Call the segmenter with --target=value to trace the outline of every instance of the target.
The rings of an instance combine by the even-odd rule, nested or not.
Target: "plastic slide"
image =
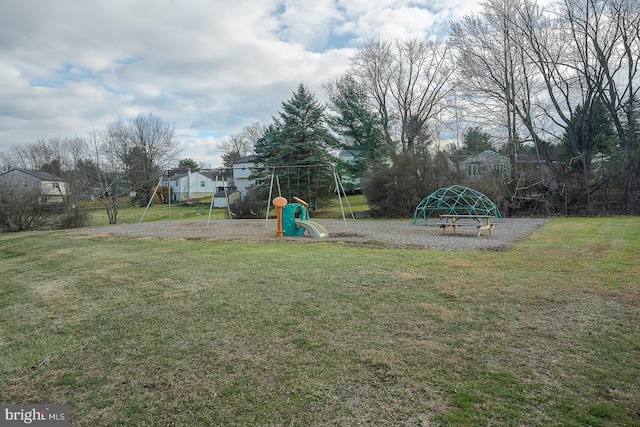
[[[307,220],[297,220],[295,223],[297,227],[306,229],[310,236],[316,238],[323,237],[327,237],[328,235],[327,231],[325,230],[323,226],[315,222]]]

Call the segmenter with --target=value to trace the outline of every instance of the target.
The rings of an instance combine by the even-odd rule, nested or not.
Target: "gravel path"
[[[68,231],[70,235],[117,236],[133,238],[181,239],[192,240],[229,241],[300,244],[331,243],[339,245],[415,249],[430,249],[456,251],[506,250],[530,235],[548,221],[545,219],[504,219],[497,223],[490,237],[485,232],[477,238],[473,227],[468,227],[461,235],[454,235],[449,228],[445,234],[436,226],[413,225],[412,220],[347,220],[346,224],[340,220],[317,220],[327,231],[329,236],[325,238],[297,237],[289,237],[279,238],[275,236],[276,220],[271,218],[265,228],[265,220],[223,220],[211,221],[208,227],[206,220],[186,220],[140,223],[78,229]]]

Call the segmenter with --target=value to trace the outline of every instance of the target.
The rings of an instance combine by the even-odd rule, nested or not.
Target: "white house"
[[[213,198],[214,203],[213,208],[225,208],[232,204],[240,199],[240,194],[235,187],[227,187],[219,186]]]
[[[247,193],[249,187],[255,184],[254,180],[250,178],[252,172],[252,168],[256,166],[255,162],[256,156],[244,156],[235,161],[232,166],[233,183],[241,198],[244,199]]]
[[[60,203],[64,201],[64,198],[67,194],[67,183],[61,178],[47,172],[24,169],[14,169],[4,174],[0,175],[0,183],[4,184],[13,185],[17,188],[27,191],[32,189],[38,192],[43,203]]]
[[[189,171],[176,174],[162,180],[160,186],[171,187],[172,201],[174,202],[205,197],[211,197],[217,190],[218,185],[226,187],[227,183],[224,177],[220,176],[217,183],[214,175],[197,172],[193,172]]]

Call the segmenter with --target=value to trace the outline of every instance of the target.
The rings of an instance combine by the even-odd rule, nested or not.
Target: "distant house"
[[[12,185],[19,189],[23,189],[27,191],[31,189],[37,191],[43,203],[60,203],[64,201],[64,198],[67,194],[67,183],[61,178],[47,172],[34,170],[22,169],[14,169],[4,174],[0,175],[0,183]]]
[[[185,172],[180,172],[162,180],[160,184],[162,186],[171,188],[171,201],[175,202],[206,197],[211,197],[217,189],[217,185],[226,184],[226,181],[222,176],[217,183],[214,177],[210,173],[192,172],[188,170]]]
[[[251,179],[252,169],[256,167],[256,156],[244,156],[233,162],[232,169],[233,185],[239,193],[240,198],[244,199],[249,188],[255,184],[255,180]]]
[[[483,176],[491,174],[498,174],[504,176],[510,176],[511,170],[511,166],[509,157],[498,153],[492,150],[486,150],[480,153],[471,155],[461,155],[449,157],[450,165],[466,176],[470,180],[475,180],[479,179]]]
[[[227,187],[219,186],[213,198],[214,203],[213,208],[225,208],[237,201],[240,200],[240,192],[234,187]]]

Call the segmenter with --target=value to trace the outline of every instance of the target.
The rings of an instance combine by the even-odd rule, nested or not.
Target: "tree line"
[[[348,72],[322,85],[328,99],[318,126],[331,131],[326,145],[358,153],[357,162],[349,166],[364,177],[370,203],[396,198],[398,193],[415,193],[396,214],[407,214],[418,198],[436,189],[443,180],[464,180],[450,169],[442,154],[467,152],[479,135],[489,135],[490,146],[510,157],[510,176],[501,182],[480,183],[512,214],[636,214],[640,212],[640,109],[638,104],[640,47],[640,3],[634,0],[562,0],[544,8],[529,0],[487,0],[480,12],[451,23],[451,33],[444,39],[368,40],[353,54]],[[277,158],[274,152],[302,153],[295,161],[304,164],[306,154],[292,148],[295,126],[307,127],[302,115],[297,126],[288,121],[302,97],[300,91],[282,105],[282,111],[260,138],[248,131],[233,137],[235,145],[222,147],[229,159],[239,145],[247,154],[254,146],[261,162]],[[530,160],[528,166],[519,161],[525,156]],[[319,132],[306,136],[314,142]],[[246,131],[259,129],[258,123]]]
[[[269,124],[254,123],[218,146],[227,166],[243,155],[253,154],[266,168],[277,165],[311,165],[338,162],[336,152],[348,149],[355,159],[342,167],[362,180],[362,187],[374,212],[386,216],[407,216],[423,197],[443,185],[463,182],[465,178],[447,160],[454,154],[471,154],[489,147],[510,157],[510,176],[488,176],[473,184],[499,204],[507,214],[638,214],[640,210],[640,110],[638,102],[640,47],[640,4],[635,0],[562,0],[542,8],[531,0],[486,0],[480,11],[451,24],[450,34],[442,39],[368,40],[352,55],[347,72],[322,84],[327,103],[321,103],[302,83]],[[177,154],[176,129],[151,114],[133,119],[118,120],[84,138],[49,139],[24,147],[16,147],[1,155],[2,167],[34,167],[62,175],[76,173],[88,182],[98,182],[103,195],[117,195],[124,188],[135,189],[141,201],[147,201],[159,174]],[[296,180],[319,186],[324,177],[311,176],[311,169],[302,169]],[[115,199],[103,196],[108,212],[117,213]],[[531,160],[527,166],[520,161],[525,156]]]
[[[106,210],[110,224],[116,224],[119,204],[123,197],[133,195],[133,202],[146,204],[151,197],[161,175],[175,160],[179,152],[179,142],[176,137],[176,128],[159,117],[151,114],[140,114],[132,119],[118,119],[107,124],[104,130],[93,130],[83,137],[57,138],[41,139],[32,144],[12,147],[8,152],[0,153],[3,169],[7,171],[14,169],[30,169],[48,172],[66,182],[66,195],[64,205],[54,207],[59,213],[55,218],[68,218],[62,222],[67,226],[83,225],[87,218],[81,210],[82,203],[87,196],[96,197]],[[40,206],[36,199],[20,190],[4,185],[1,192],[3,196],[0,200],[0,212],[14,212],[17,204],[30,208],[32,212],[51,211],[53,207]],[[43,215],[22,213],[33,219],[21,225],[19,220],[14,228],[28,228],[40,225]],[[30,203],[25,204],[24,197],[29,197]]]

